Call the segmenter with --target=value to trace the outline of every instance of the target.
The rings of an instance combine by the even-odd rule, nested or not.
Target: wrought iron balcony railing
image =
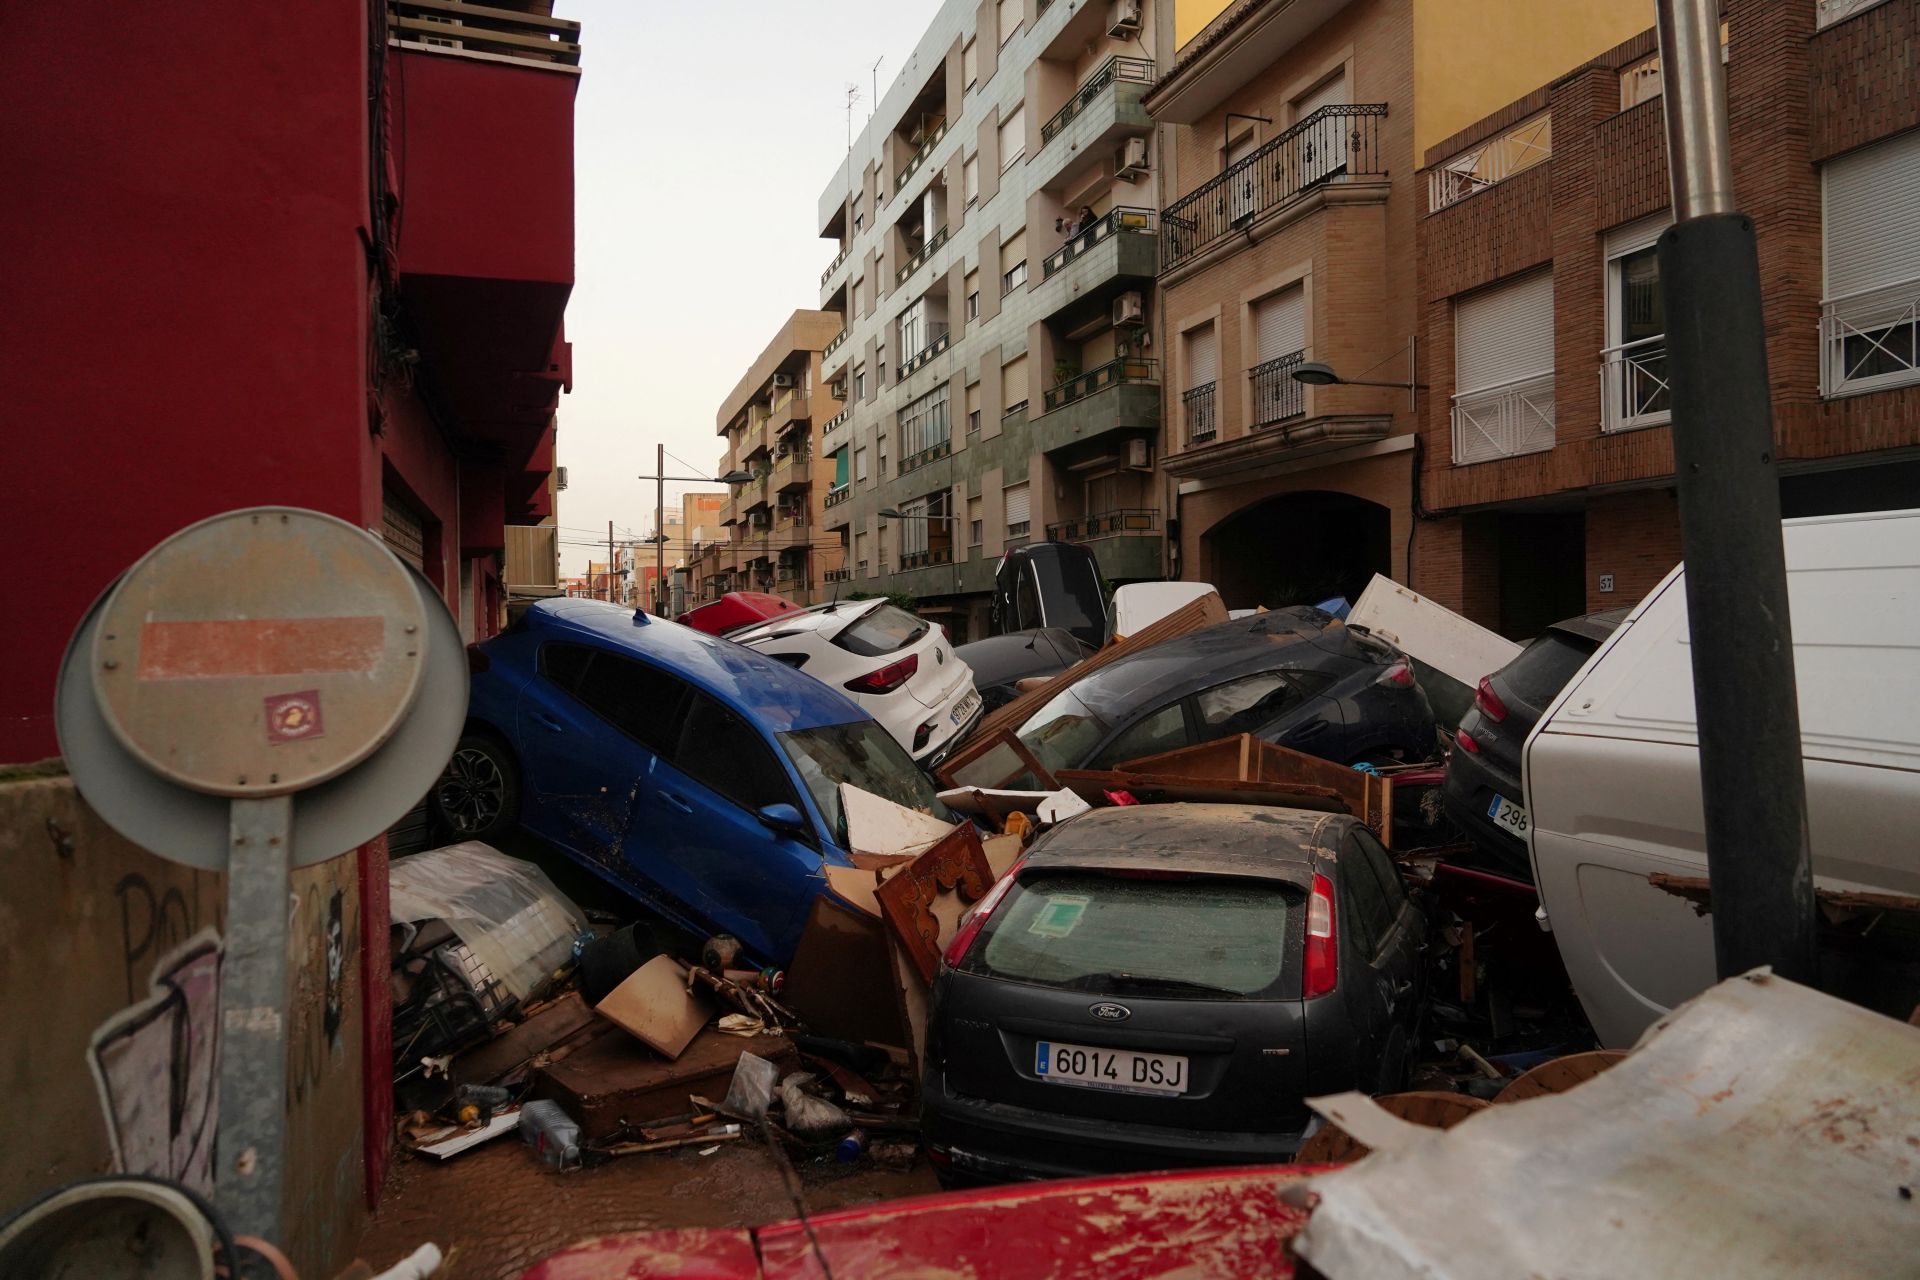
[[[1120,205],[1096,220],[1091,227],[1075,235],[1043,261],[1043,278],[1049,278],[1091,249],[1118,233],[1154,235],[1156,219],[1154,210]]]
[[[1455,465],[1464,465],[1552,449],[1555,442],[1555,375],[1551,370],[1453,396],[1451,412],[1452,460]]]
[[[1042,126],[1041,134],[1043,147],[1062,131],[1065,127],[1118,81],[1146,84],[1154,83],[1154,66],[1151,60],[1115,55],[1104,62],[1080,85],[1062,108]]]
[[[1670,421],[1670,391],[1666,366],[1665,338],[1662,334],[1603,349],[1600,371],[1602,386],[1603,431],[1610,432],[1660,424]]]
[[[1216,399],[1216,383],[1210,382],[1184,391],[1181,396],[1187,443],[1192,446],[1212,441],[1217,434]]]
[[[1149,534],[1159,531],[1158,512],[1150,508],[1120,508],[1069,520],[1051,523],[1045,527],[1048,541],[1080,541],[1109,536],[1132,534]]]
[[[1379,122],[1388,112],[1386,104],[1355,104],[1323,107],[1192,192],[1164,208],[1160,220],[1160,272],[1165,273],[1302,194],[1344,177],[1384,176],[1385,161],[1379,139]]]
[[[897,173],[896,190],[903,189],[948,131],[949,121],[943,118],[928,131],[924,141]]]
[[[896,272],[896,285],[903,284],[947,241],[949,233],[947,226],[943,225],[927,237],[923,246],[904,264]]]
[[[1253,424],[1257,429],[1275,425],[1305,413],[1304,385],[1290,375],[1304,361],[1304,351],[1297,351],[1254,366],[1249,370],[1252,392]]]
[[[1126,383],[1158,383],[1157,360],[1130,356],[1120,358],[1068,379],[1044,392],[1044,412],[1050,412],[1111,386]]]

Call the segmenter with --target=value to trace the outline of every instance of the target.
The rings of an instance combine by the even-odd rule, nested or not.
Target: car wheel
[[[471,733],[462,737],[432,793],[434,814],[450,833],[463,840],[487,840],[511,825],[517,819],[520,791],[517,767],[505,745],[489,735]]]

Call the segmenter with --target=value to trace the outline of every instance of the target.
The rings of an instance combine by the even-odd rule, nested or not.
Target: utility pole
[[[1735,210],[1724,68],[1720,58],[1718,0],[1656,0],[1674,223],[1660,238],[1657,255],[1667,314],[1667,359],[1716,958],[1721,979],[1764,964],[1797,983],[1815,982],[1815,905],[1808,840],[1801,738],[1756,245],[1752,221]]]
[[[607,598],[609,602],[614,602],[615,553],[614,546],[614,523],[609,519],[608,542],[609,559],[607,563]]]
[[[656,549],[656,576],[654,587],[655,612],[662,616],[666,613],[661,599],[664,576],[664,563],[665,541],[663,512],[664,508],[664,464],[665,452],[663,444],[657,444],[656,473],[656,517],[654,530]]]

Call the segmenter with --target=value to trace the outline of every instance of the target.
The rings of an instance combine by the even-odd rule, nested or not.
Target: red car
[[[1286,1244],[1305,1222],[1307,1213],[1281,1202],[1281,1191],[1326,1167],[1274,1166],[1031,1183],[893,1201],[810,1216],[812,1235],[834,1276],[894,1280],[932,1275],[1010,1280],[1148,1280],[1155,1277],[1292,1277],[1295,1271]],[[798,1280],[822,1275],[806,1229],[796,1220],[754,1228],[680,1230],[618,1235],[582,1242],[531,1267],[521,1280]]]
[[[712,601],[680,614],[675,621],[713,635],[722,635],[737,629],[758,624],[786,614],[800,611],[801,607],[793,602],[776,594],[757,592],[729,592]]]

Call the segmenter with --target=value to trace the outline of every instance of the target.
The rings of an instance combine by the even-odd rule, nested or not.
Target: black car
[[[1424,924],[1382,846],[1351,816],[1261,806],[1169,804],[1098,809],[1052,829],[1007,873],[956,933],[934,984],[922,1102],[923,1136],[936,1167],[950,1184],[1288,1160],[1310,1122],[1303,1098],[1343,1090],[1392,1091],[1402,1086],[1412,1051]]]
[[[1435,717],[1407,659],[1395,646],[1314,607],[1299,606],[1224,622],[1119,658],[1059,692],[1015,731],[1023,743],[1047,769],[1098,768],[1246,732],[1289,748],[1342,763],[1420,760],[1438,753]]]
[[[1096,650],[1061,627],[1047,627],[995,636],[954,647],[954,655],[965,661],[973,674],[975,688],[982,695],[985,710],[990,712],[1018,697],[1020,680],[1054,676],[1092,655]]]
[[[1107,643],[1111,625],[1107,594],[1094,552],[1081,544],[1049,541],[1009,548],[996,567],[994,592],[990,607],[991,634],[1000,635],[1040,628],[1063,628],[1093,648]]]
[[[1533,879],[1527,841],[1529,822],[1521,784],[1521,750],[1529,734],[1553,699],[1628,614],[1625,608],[1593,613],[1554,624],[1531,642],[1507,665],[1480,680],[1474,703],[1459,722],[1441,796],[1447,812],[1500,871]]]

